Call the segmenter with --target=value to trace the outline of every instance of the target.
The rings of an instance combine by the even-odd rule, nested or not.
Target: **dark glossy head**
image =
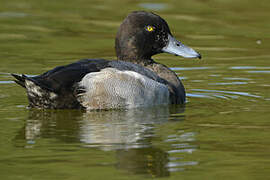
[[[137,61],[149,59],[154,55],[160,53],[165,52],[186,57],[200,57],[199,53],[198,53],[184,45],[180,42],[173,38],[168,25],[164,19],[159,16],[155,14],[143,11],[136,11],[129,14],[120,26],[116,37],[115,46],[117,58],[120,60],[131,61]]]

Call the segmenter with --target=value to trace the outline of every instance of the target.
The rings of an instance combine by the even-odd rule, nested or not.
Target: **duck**
[[[186,95],[184,85],[174,71],[165,65],[152,60],[152,56],[162,53],[167,53],[186,58],[197,58],[201,59],[201,55],[193,49],[185,45],[173,36],[167,23],[164,19],[155,13],[143,11],[134,11],[127,15],[120,26],[116,35],[115,42],[115,48],[117,60],[95,59],[83,59],[67,65],[59,66],[40,75],[32,76],[12,74],[16,83],[26,89],[28,99],[30,108],[47,109],[82,109],[91,110],[114,109],[128,109],[132,108],[174,104],[184,104],[186,100]]]

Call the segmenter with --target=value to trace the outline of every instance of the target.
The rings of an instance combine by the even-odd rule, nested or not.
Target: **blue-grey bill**
[[[191,48],[187,46],[186,46],[179,41],[175,39],[175,38],[170,35],[168,35],[168,42],[167,46],[166,46],[161,50],[164,52],[187,58],[201,58],[201,55],[197,52]]]

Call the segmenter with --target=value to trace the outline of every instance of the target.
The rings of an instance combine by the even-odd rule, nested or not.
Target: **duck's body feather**
[[[90,110],[95,109],[103,109],[128,108],[145,107],[155,105],[169,104],[169,91],[167,86],[141,74],[134,71],[126,70],[122,71],[115,68],[105,68],[99,72],[89,73],[80,81],[78,85],[86,91],[78,95],[78,98],[81,104],[85,107]]]
[[[168,82],[160,77],[152,71],[140,65],[122,61],[112,61],[100,59],[86,59],[64,66],[60,66],[38,76],[30,77],[14,75],[22,86],[26,88],[28,96],[30,107],[47,108],[53,109],[74,108],[101,109],[120,108],[128,108],[169,103],[169,97]]]
[[[118,60],[114,61],[101,59],[86,59],[64,66],[60,66],[53,69],[40,75],[32,77],[28,77],[24,75],[17,75],[13,74],[17,83],[26,89],[30,107],[55,109],[72,108],[99,109],[128,108],[165,104],[181,104],[185,102],[185,90],[183,85],[176,74],[163,64],[156,63],[151,57],[156,54],[165,52],[186,57],[196,57],[201,58],[200,54],[185,46],[180,42],[174,39],[165,20],[155,14],[142,11],[137,11],[130,13],[120,26],[116,38],[115,45],[116,53]]]

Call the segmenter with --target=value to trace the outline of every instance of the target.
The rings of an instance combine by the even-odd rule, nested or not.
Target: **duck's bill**
[[[161,50],[164,52],[187,58],[197,58],[201,59],[201,55],[197,52],[191,48],[187,46],[186,46],[179,41],[175,39],[175,38],[170,35],[168,35],[168,42],[167,46],[166,46]]]

